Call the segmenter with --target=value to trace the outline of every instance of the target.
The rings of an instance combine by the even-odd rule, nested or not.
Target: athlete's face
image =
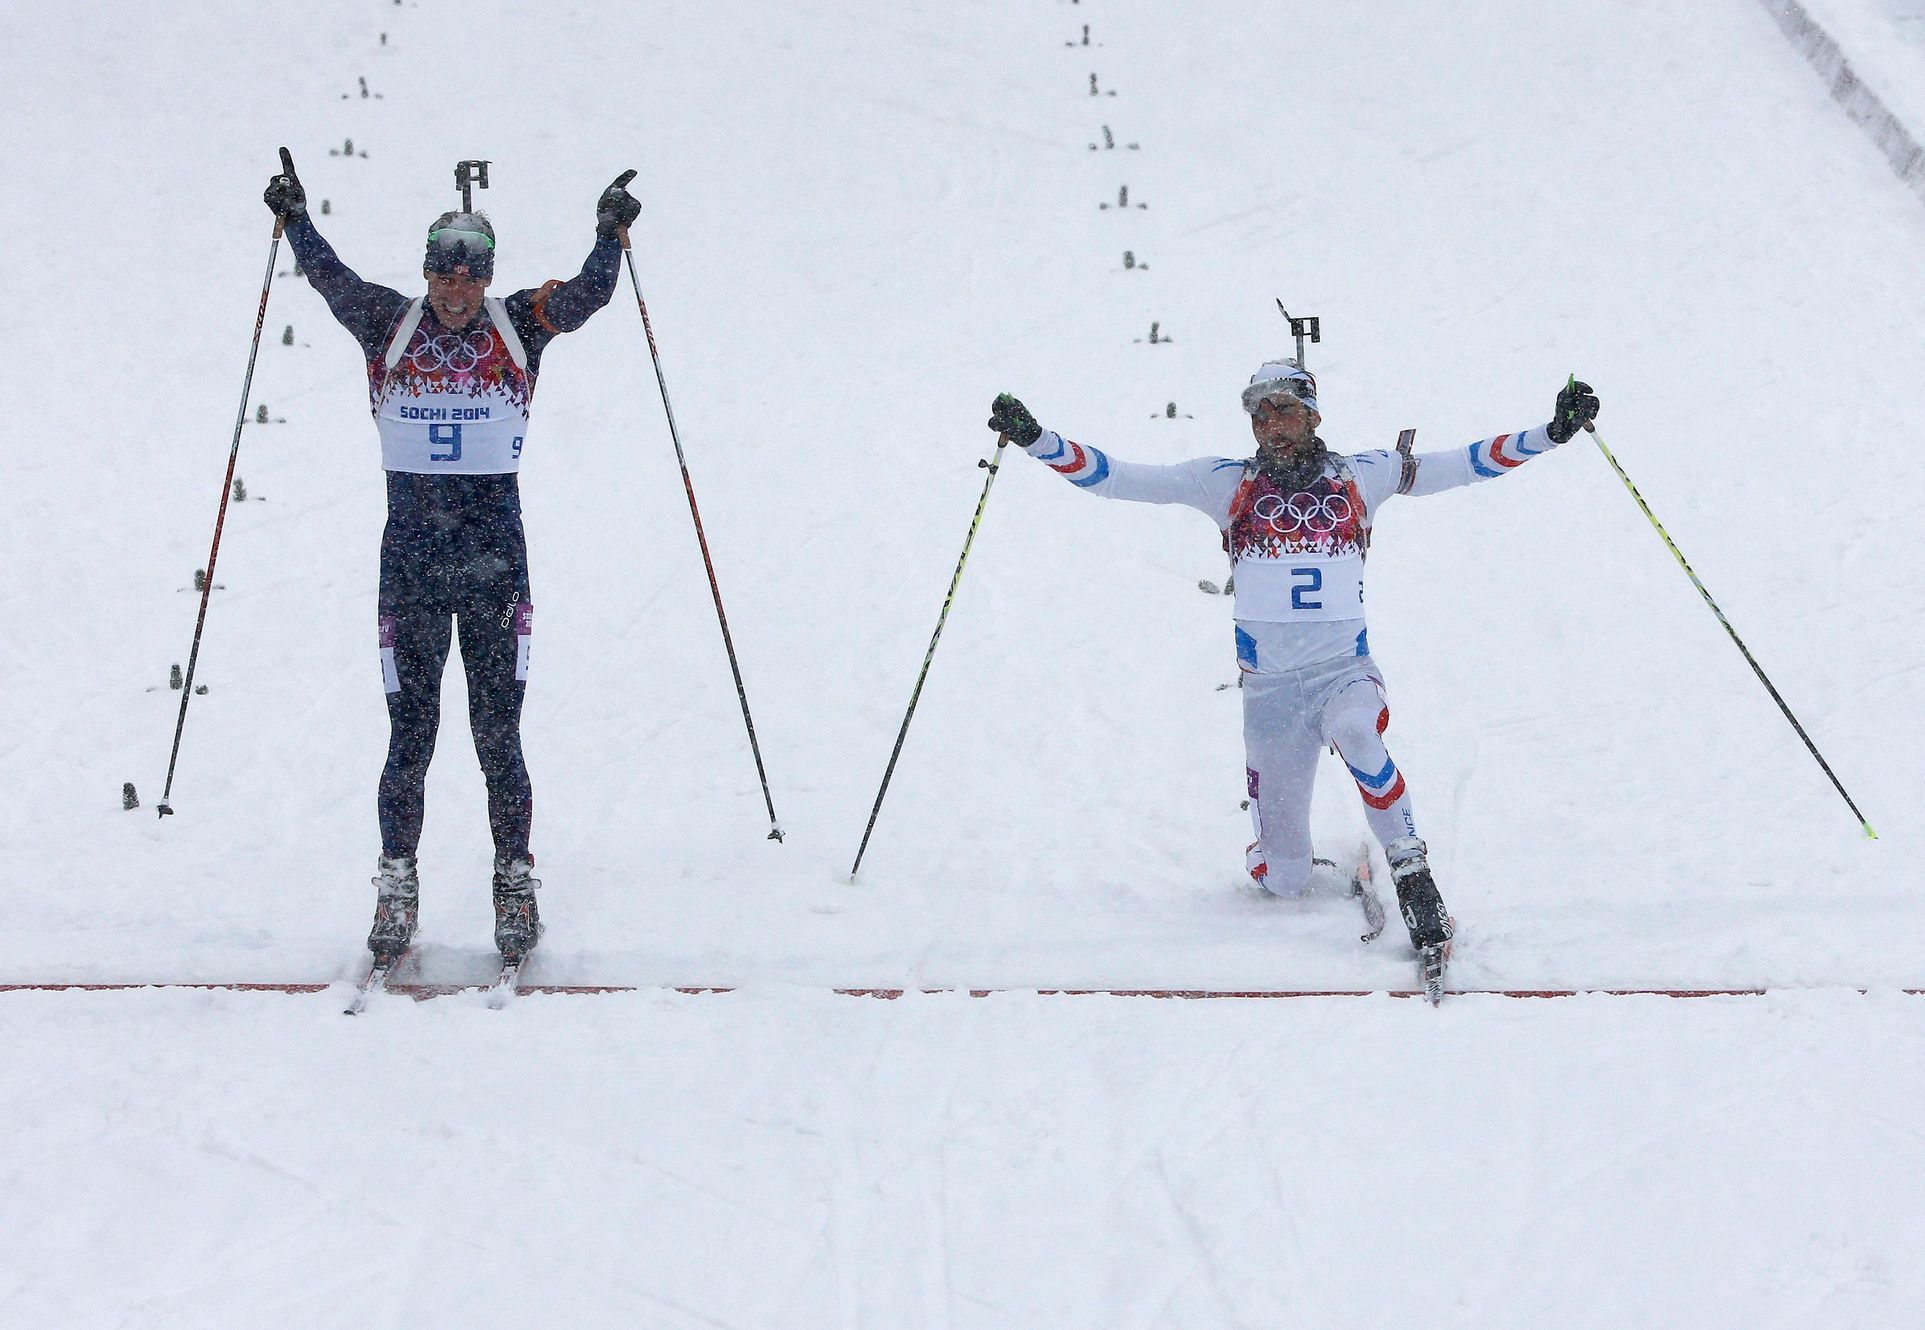
[[[1259,401],[1251,418],[1253,433],[1260,451],[1280,457],[1286,457],[1310,445],[1320,417],[1294,398],[1281,394]]]
[[[428,302],[435,315],[446,327],[462,328],[475,316],[491,279],[471,277],[467,265],[457,265],[450,274],[423,270],[428,284]]]

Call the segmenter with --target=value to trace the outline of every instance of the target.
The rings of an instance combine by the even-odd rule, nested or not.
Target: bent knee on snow
[[[1306,857],[1300,861],[1290,862],[1278,862],[1273,858],[1269,863],[1261,883],[1265,890],[1274,895],[1285,897],[1296,897],[1304,894],[1309,885],[1313,867],[1310,858]]]

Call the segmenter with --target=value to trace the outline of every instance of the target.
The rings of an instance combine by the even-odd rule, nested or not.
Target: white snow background
[[[15,312],[0,647],[8,983],[341,982],[321,995],[178,990],[0,993],[0,1324],[30,1326],[1376,1327],[1902,1326],[1925,1321],[1925,1008],[1919,868],[1925,573],[1915,532],[1925,215],[1754,1],[1172,6],[1121,0],[859,4],[208,3],[178,10],[118,2],[9,29],[0,291]],[[415,291],[424,224],[454,201],[453,162],[492,158],[501,294],[577,270],[606,181],[636,166],[636,256],[788,842],[772,844],[627,276],[607,310],[546,353],[523,481],[538,622],[525,724],[547,932],[529,982],[655,987],[485,1010],[474,993],[339,1016],[372,909],[373,792],[386,741],[373,627],[382,484],[359,353],[302,281],[275,280],[239,463],[250,499],[230,507],[169,820],[155,818],[184,665],[271,227],[258,196],[287,143],[324,232],[362,276]],[[1363,947],[1350,902],[1267,900],[1246,886],[1235,670],[1215,532],[1192,512],[1100,503],[1018,456],[1000,474],[860,881],[846,875],[982,483],[988,399],[1015,390],[1051,428],[1138,460],[1247,450],[1237,389],[1288,341],[1272,297],[1325,321],[1311,354],[1333,448],[1444,447],[1543,420],[1567,372],[1599,388],[1604,435],[1880,833],[1868,842],[1588,440],[1495,483],[1384,510],[1371,563],[1372,645],[1392,688],[1392,744],[1461,932],[1451,979],[1462,988],[1772,988],[1770,997],[1205,1001],[1039,996],[1033,988],[1397,989],[1414,977],[1394,936]],[[454,661],[422,848],[424,980],[476,984],[492,974],[486,824]],[[1333,764],[1315,818],[1339,854],[1362,829],[1351,786]],[[873,1001],[827,991],[861,985],[1015,990]],[[1876,69],[1915,67],[1917,52],[1847,49]]]

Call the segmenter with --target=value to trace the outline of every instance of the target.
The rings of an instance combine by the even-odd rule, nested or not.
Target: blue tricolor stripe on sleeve
[[[1108,476],[1110,471],[1110,463],[1107,455],[1100,450],[1092,447],[1085,450],[1091,459],[1091,469],[1086,475],[1070,475],[1071,483],[1086,488],[1098,484]]]
[[[1099,449],[1079,444],[1057,435],[1055,449],[1051,452],[1034,454],[1039,459],[1077,486],[1087,488],[1100,483],[1110,474],[1111,467],[1109,457]]]
[[[1499,476],[1548,450],[1551,445],[1547,439],[1544,446],[1533,448],[1525,444],[1530,431],[1518,434],[1504,434],[1470,445],[1468,453],[1471,466],[1476,475],[1482,478],[1493,478]]]

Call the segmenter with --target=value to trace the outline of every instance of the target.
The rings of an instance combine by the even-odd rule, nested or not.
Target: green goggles
[[[483,232],[459,228],[447,227],[431,231],[427,238],[429,245],[448,250],[459,250],[474,255],[490,254],[494,249],[494,240]]]

